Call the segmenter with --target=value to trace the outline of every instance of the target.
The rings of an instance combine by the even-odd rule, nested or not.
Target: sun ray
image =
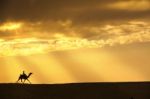
[[[10,79],[10,77],[8,69],[7,62],[8,60],[3,57],[0,57],[0,70],[2,70],[1,73],[0,78],[0,82],[3,82],[11,80]]]
[[[26,67],[26,70],[31,71],[33,72],[35,76],[34,76],[35,78],[34,83],[48,83],[46,82],[53,83],[63,83],[68,82],[75,81],[71,75],[67,73],[68,72],[64,69],[62,68],[64,67],[60,65],[62,64],[58,64],[56,60],[50,55],[49,56],[45,55],[32,55],[34,56],[18,57],[17,60],[19,60],[22,64],[27,65],[23,67]],[[63,77],[58,77],[61,76]]]
[[[139,71],[135,70],[135,68],[132,68],[126,64],[121,62],[117,57],[112,54],[111,53],[111,52],[99,50],[83,50],[84,53],[78,52],[74,52],[74,54],[70,53],[68,55],[74,60],[71,60],[77,62],[75,63],[84,64],[78,68],[80,69],[78,70],[86,70],[95,73],[97,76],[95,80],[93,81],[136,81],[143,80],[147,79],[147,77]],[[93,80],[88,77],[88,80],[91,81]],[[102,79],[98,78],[101,77]],[[91,72],[90,74],[92,74]],[[87,56],[89,57],[86,57]],[[120,76],[121,75],[123,76]]]
[[[19,56],[15,58],[23,65],[21,66],[25,68],[21,71],[25,70],[24,71],[27,73],[31,72],[34,74],[32,76],[34,77],[32,78],[33,77],[29,78],[33,81],[31,82],[37,83],[41,81],[42,80],[46,79],[44,75],[42,74],[41,70],[37,67],[35,63],[31,61],[29,61],[29,57],[31,56],[27,57],[29,56],[23,57],[24,56]],[[41,80],[40,78],[39,80],[38,74],[42,76]]]
[[[14,82],[16,82],[18,78],[17,78],[19,75],[22,69],[21,65],[20,67],[21,64],[13,57],[3,57],[5,63],[5,67],[6,71],[7,74],[5,74],[9,77],[6,78],[8,82],[16,83]]]

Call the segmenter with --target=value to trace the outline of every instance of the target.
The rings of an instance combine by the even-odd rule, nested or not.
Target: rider
[[[23,75],[25,75],[26,77],[25,71],[23,71]]]

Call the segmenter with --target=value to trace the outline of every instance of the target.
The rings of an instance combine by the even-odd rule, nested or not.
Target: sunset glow
[[[84,1],[77,0],[63,0],[59,1],[47,0],[8,0],[8,2],[0,2],[1,13],[0,16],[0,73],[1,71],[0,82],[15,82],[22,71],[25,70],[26,73],[33,72],[33,76],[30,78],[33,83],[59,83],[82,82],[112,82],[129,81],[149,81],[150,79],[149,75],[150,65],[149,59],[150,59],[150,11],[150,0],[91,0]]]

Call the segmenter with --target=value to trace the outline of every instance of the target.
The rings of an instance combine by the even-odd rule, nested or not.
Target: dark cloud
[[[2,22],[6,23],[10,21],[16,22],[16,21],[24,23],[24,24],[19,30],[15,31],[0,31],[0,37],[4,38],[29,37],[39,37],[44,38],[55,37],[55,34],[61,34],[66,36],[77,37],[92,39],[106,39],[113,36],[113,37],[116,36],[116,31],[111,31],[114,33],[108,34],[109,30],[100,30],[106,25],[119,26],[125,24],[126,24],[130,21],[144,21],[149,19],[150,13],[150,7],[148,6],[150,2],[147,0],[143,0],[141,1],[146,1],[140,5],[139,1],[137,0],[0,0],[0,26],[3,26]],[[137,3],[134,8],[127,8],[133,5],[135,4],[133,3]],[[128,33],[131,31],[127,29],[126,27],[124,31]],[[123,7],[117,4],[124,4],[124,6]],[[144,7],[145,4],[146,8],[141,8],[140,10],[140,7]],[[120,26],[119,28],[123,30]]]
[[[77,23],[100,22],[104,21],[117,20],[124,20],[141,18],[145,18],[149,16],[150,16],[150,10],[144,11],[124,11],[117,9],[109,9],[104,5],[110,4],[121,0],[1,0],[0,3],[0,10],[1,14],[0,17],[1,21],[12,20],[26,20],[30,21],[49,20],[63,20],[70,19]]]

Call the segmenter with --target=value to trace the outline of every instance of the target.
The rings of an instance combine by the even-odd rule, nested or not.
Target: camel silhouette
[[[20,74],[20,75],[17,81],[18,82],[21,80],[22,83],[25,83],[26,79],[31,85],[31,83],[28,78],[34,73],[29,73],[28,75],[24,74]]]

